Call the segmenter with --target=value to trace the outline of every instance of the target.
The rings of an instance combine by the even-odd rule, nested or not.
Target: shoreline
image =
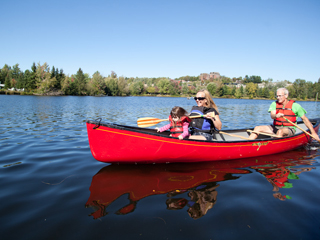
[[[185,95],[175,96],[177,95],[163,95],[159,94],[151,95],[147,94],[135,96],[134,95],[126,96],[118,96],[98,95],[66,95],[61,92],[62,91],[50,92],[42,94],[41,94],[29,92],[13,91],[4,90],[0,90],[0,95],[12,95],[33,96],[80,96],[105,97],[176,97],[192,99],[193,97]],[[277,99],[258,98],[254,98],[244,97],[240,98],[230,97],[223,97],[213,96],[214,99],[232,99],[261,100],[275,100]],[[307,100],[292,98],[292,100],[297,101],[310,101],[319,102],[315,100],[317,99],[305,99]]]

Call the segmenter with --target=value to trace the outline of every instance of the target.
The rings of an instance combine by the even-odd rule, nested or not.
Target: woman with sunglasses
[[[188,138],[191,139],[203,140],[212,141],[214,138],[213,131],[221,130],[222,124],[219,115],[218,108],[214,102],[212,98],[210,93],[206,90],[200,90],[194,98],[196,100],[197,106],[193,106],[190,113],[190,116],[198,115],[200,114],[206,116],[203,118],[193,118],[190,124],[191,128],[191,136]]]

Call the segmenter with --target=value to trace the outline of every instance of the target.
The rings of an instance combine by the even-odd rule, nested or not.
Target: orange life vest
[[[175,126],[173,121],[170,114],[169,118],[170,124],[170,130],[172,137],[177,137],[183,133],[183,123],[186,122],[191,122],[191,119],[189,117],[185,116],[181,117],[181,119],[179,121],[175,122]]]
[[[278,103],[278,101],[276,101],[276,113],[283,113],[286,118],[292,122],[294,122],[295,123],[297,118],[296,117],[295,113],[292,110],[292,106],[295,101],[291,100],[284,106],[283,105]],[[282,126],[280,125],[287,126],[295,126],[284,119],[285,118],[279,117],[281,118],[276,118],[274,121],[274,125],[277,126]]]

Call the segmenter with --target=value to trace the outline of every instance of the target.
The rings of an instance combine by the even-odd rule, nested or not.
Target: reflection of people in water
[[[299,179],[298,175],[303,172],[311,171],[314,167],[310,167],[290,168],[293,166],[286,166],[282,164],[272,165],[273,166],[268,165],[256,167],[251,167],[266,177],[267,181],[270,182],[273,187],[273,191],[276,192],[272,195],[276,198],[282,201],[285,201],[286,199],[290,199],[292,198],[288,195],[283,195],[279,192],[281,187],[282,188],[292,188],[293,186],[291,182],[288,181],[291,180],[297,180]],[[308,162],[304,161],[303,164],[308,164]]]
[[[176,210],[183,209],[186,205],[189,207],[187,211],[190,217],[197,219],[205,215],[213,206],[216,202],[217,197],[217,193],[216,189],[219,185],[216,184],[216,182],[206,183],[207,184],[200,185],[193,189],[188,190],[188,195],[190,198],[189,202],[186,198],[170,198],[166,201],[167,209],[172,210]],[[186,191],[176,191],[168,194],[168,196],[171,197],[177,194],[185,193]]]

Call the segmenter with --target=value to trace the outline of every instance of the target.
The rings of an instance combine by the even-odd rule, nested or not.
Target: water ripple
[[[138,117],[146,117],[167,118],[172,107],[180,106],[190,111],[195,102],[186,98],[128,97],[53,97],[0,95],[0,110],[0,172],[1,224],[0,229],[2,239],[87,239],[96,238],[125,239],[129,238],[150,239],[196,239],[200,238],[207,239],[266,239],[279,238],[279,232],[292,239],[310,239],[319,237],[320,216],[319,207],[319,195],[320,159],[318,146],[274,157],[269,156],[264,159],[252,159],[244,168],[236,169],[238,161],[230,161],[223,166],[180,165],[176,170],[173,166],[129,167],[118,168],[96,161],[90,152],[85,123],[86,119],[96,119],[100,117],[105,121],[132,126],[136,126]],[[216,99],[224,129],[251,128],[258,124],[268,124],[272,122],[268,113],[269,100],[242,100]],[[203,216],[195,220],[190,217],[190,212],[199,201],[191,198],[196,193],[208,200],[214,180],[204,178],[207,168],[221,178],[216,180],[218,184],[216,201]],[[296,174],[300,179],[287,179],[289,188],[280,188],[277,192],[267,178],[267,171],[269,166],[276,168],[279,172]],[[96,201],[97,206],[84,207],[94,189],[100,189],[101,196],[111,196],[119,190],[121,195],[116,197],[110,208],[101,209],[107,201]],[[169,190],[159,189],[174,174],[201,178],[195,184],[182,187],[187,182],[179,182],[180,186],[174,186],[175,182],[168,184]],[[319,116],[319,107],[312,102],[302,102],[311,119]],[[94,185],[94,179],[106,169],[108,182]],[[176,211],[172,210],[166,205],[169,200],[173,202],[178,201],[187,204]],[[96,211],[98,206],[104,216],[95,221],[90,214]],[[284,201],[274,197],[275,192],[289,197]],[[282,159],[284,163],[270,166],[276,159]],[[258,167],[254,165],[261,160],[265,162]],[[144,180],[137,184],[131,184],[140,179]]]

